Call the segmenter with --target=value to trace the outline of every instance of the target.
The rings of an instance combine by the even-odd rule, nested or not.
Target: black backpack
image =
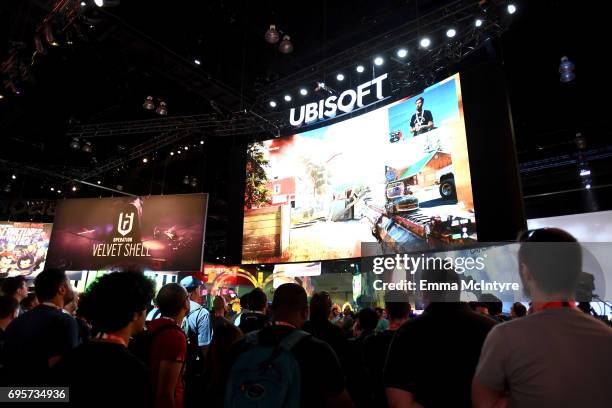
[[[167,324],[155,330],[145,330],[132,338],[129,343],[128,350],[147,366],[149,366],[151,349],[153,342],[156,336],[168,330],[177,330],[184,334],[181,328],[174,324]]]

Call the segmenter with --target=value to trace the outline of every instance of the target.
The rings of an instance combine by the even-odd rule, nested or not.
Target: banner
[[[0,277],[4,277],[22,275],[26,276],[31,275],[36,275],[43,270],[45,263],[52,228],[52,224],[34,223],[22,223],[0,222]]]
[[[202,263],[207,202],[208,198],[206,194],[108,198],[102,199],[77,199],[58,202],[53,232],[49,249],[48,265],[69,270],[102,270],[130,266],[159,271],[199,271]]]

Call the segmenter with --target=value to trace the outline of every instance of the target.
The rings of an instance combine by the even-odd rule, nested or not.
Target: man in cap
[[[209,311],[200,304],[201,300],[201,288],[204,282],[192,276],[187,276],[180,281],[180,285],[186,289],[189,295],[190,310],[186,316],[183,325],[187,335],[188,342],[186,364],[184,377],[185,385],[185,406],[189,406],[197,400],[198,396],[198,390],[202,389],[204,381],[204,363],[206,359],[206,353],[211,342],[213,333]]]

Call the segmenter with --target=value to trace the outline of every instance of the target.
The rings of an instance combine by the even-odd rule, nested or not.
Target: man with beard
[[[410,123],[410,130],[414,136],[424,133],[428,132],[434,128],[433,117],[431,111],[427,110],[423,110],[424,98],[419,96],[415,103],[417,111],[412,115]]]
[[[29,312],[22,315],[13,321],[7,328],[4,351],[5,359],[4,367],[11,385],[44,385],[47,381],[48,369],[56,364],[66,353],[78,345],[79,341],[78,326],[74,318],[62,311],[64,305],[72,301],[74,294],[71,284],[63,270],[53,269],[46,269],[38,275],[35,281],[35,292],[40,304]]]

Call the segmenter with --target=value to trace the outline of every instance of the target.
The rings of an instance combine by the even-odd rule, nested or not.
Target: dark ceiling
[[[69,148],[70,131],[80,124],[159,119],[158,115],[141,107],[147,94],[168,102],[168,116],[212,114],[218,120],[232,119],[237,111],[251,108],[258,95],[271,84],[427,13],[457,2],[437,0],[344,0],[297,3],[285,1],[197,1],[163,2],[132,0],[99,11],[92,5],[66,30],[56,23],[55,35],[61,46],[48,48],[47,55],[32,55],[35,32],[55,4],[80,2],[37,0],[3,0],[0,4],[0,62],[17,49],[27,75],[16,84],[21,92],[18,96],[0,86],[0,133],[2,141],[0,149],[0,187],[10,183],[12,191],[0,193],[6,196],[51,199],[63,197],[109,195],[113,193],[79,184],[74,192],[69,178],[125,155],[131,148],[160,135],[143,133],[90,139],[94,150],[89,154]],[[456,66],[456,70],[493,59],[505,65],[519,160],[522,164],[576,154],[575,136],[579,131],[586,137],[587,149],[604,149],[610,145],[609,130],[605,125],[608,105],[590,97],[606,88],[607,65],[586,43],[602,41],[594,32],[604,24],[605,14],[594,1],[586,7],[570,1],[544,0],[517,2],[519,9],[508,31]],[[149,163],[143,164],[139,156],[95,177],[104,186],[137,194],[178,193],[204,191],[212,193],[210,233],[221,235],[227,216],[228,180],[233,171],[228,154],[241,135],[215,138],[196,130],[180,141],[148,154]],[[579,203],[559,211],[557,202],[563,195],[539,197],[543,193],[582,188],[575,164],[522,173],[524,194],[532,197],[527,203],[527,215],[538,216],[562,212],[580,212]],[[285,55],[264,41],[264,33],[271,23],[291,38],[295,51]],[[610,159],[605,156],[590,163],[593,170],[593,186],[612,184]],[[558,66],[561,56],[567,55],[576,65],[577,80],[565,85],[559,82]],[[167,155],[179,145],[192,147],[180,157]],[[198,178],[196,188],[181,183],[185,176]],[[610,188],[593,189],[599,195],[610,197]],[[22,169],[16,181],[10,175]],[[68,180],[54,176],[69,173]],[[598,208],[610,206],[602,199]],[[196,57],[202,65],[193,64]]]

